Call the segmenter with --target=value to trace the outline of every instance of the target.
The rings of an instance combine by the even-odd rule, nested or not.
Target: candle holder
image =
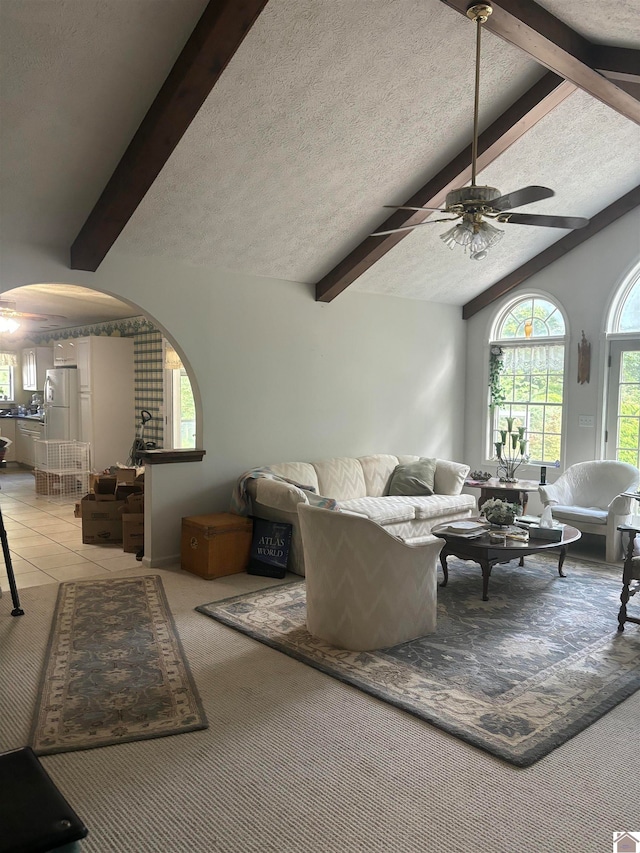
[[[514,418],[506,417],[507,429],[500,430],[501,440],[494,443],[498,462],[497,471],[497,476],[500,482],[512,483],[517,482],[516,470],[524,463],[528,463],[530,457],[528,446],[528,441],[525,437],[525,427],[514,427]]]

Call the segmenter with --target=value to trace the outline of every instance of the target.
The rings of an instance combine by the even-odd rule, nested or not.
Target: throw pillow
[[[418,461],[397,466],[392,475],[388,490],[388,495],[408,496],[417,495],[433,495],[436,464],[436,458],[420,458]]]

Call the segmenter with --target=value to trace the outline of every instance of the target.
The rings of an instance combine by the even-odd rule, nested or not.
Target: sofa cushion
[[[415,510],[415,517],[418,519],[436,519],[456,511],[474,511],[476,508],[476,498],[471,495],[462,494],[458,495],[440,495],[436,494],[429,496],[417,496],[413,498]]]
[[[338,509],[362,515],[381,525],[396,523],[413,520],[415,516],[415,508],[410,498],[404,497],[366,497],[348,500],[339,502]]]
[[[434,482],[436,466],[436,458],[420,458],[418,461],[396,466],[389,484],[388,495],[392,496],[399,495],[411,496],[416,495],[432,495],[434,490]]]
[[[398,459],[396,456],[384,454],[377,454],[358,458],[362,467],[365,483],[367,496],[379,497],[387,494],[390,480],[394,470],[398,464]]]
[[[569,522],[574,521],[581,523],[601,524],[605,525],[607,522],[608,512],[598,507],[584,507],[574,506],[552,505],[551,509],[553,517]]]
[[[365,497],[367,493],[362,467],[358,459],[354,458],[336,458],[312,463],[317,476],[319,494],[341,501]]]
[[[470,468],[467,464],[438,459],[436,468],[434,492],[437,494],[448,495],[460,495]]]

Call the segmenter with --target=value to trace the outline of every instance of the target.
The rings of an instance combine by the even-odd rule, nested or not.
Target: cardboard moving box
[[[124,513],[122,517],[123,543],[123,551],[128,552],[135,553],[144,548],[144,513]]]
[[[122,511],[123,539],[123,551],[128,552],[135,553],[144,548],[144,494],[132,494],[126,498]]]
[[[97,494],[88,494],[81,500],[82,534],[83,544],[98,544],[121,543],[123,539],[122,510],[125,501],[114,500],[96,500]]]

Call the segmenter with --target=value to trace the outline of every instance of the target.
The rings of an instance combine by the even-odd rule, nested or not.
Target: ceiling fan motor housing
[[[447,211],[456,212],[479,212],[485,209],[491,209],[491,202],[500,197],[501,195],[500,191],[494,187],[474,185],[453,190],[448,193],[446,197],[446,207]]]

